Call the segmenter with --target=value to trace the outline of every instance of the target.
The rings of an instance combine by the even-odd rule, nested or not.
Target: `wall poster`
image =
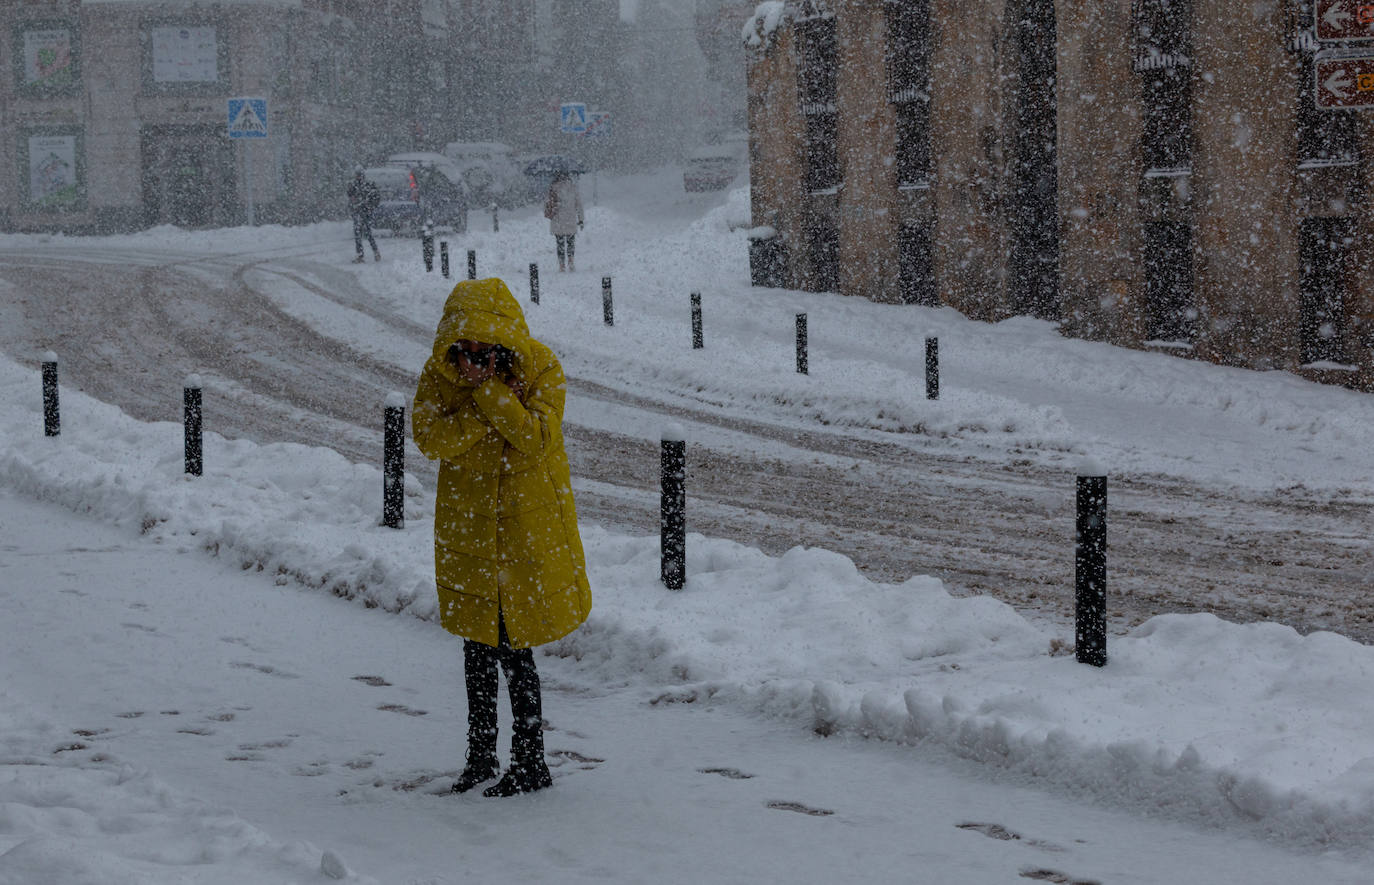
[[[27,138],[27,166],[28,200],[31,208],[41,210],[68,210],[80,208],[82,197],[78,171],[78,136],[73,134],[29,134]]]
[[[150,29],[152,56],[152,79],[157,84],[180,83],[214,83],[220,81],[219,60],[216,26],[211,25],[193,26],[157,26]]]
[[[22,35],[22,85],[44,89],[63,89],[74,85],[76,80],[74,42],[71,30],[67,28],[26,29]]]

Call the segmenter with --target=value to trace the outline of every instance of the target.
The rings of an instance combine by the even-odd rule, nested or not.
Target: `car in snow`
[[[373,216],[374,227],[391,230],[395,235],[419,235],[427,224],[449,228],[458,233],[466,232],[468,210],[472,200],[464,183],[456,171],[433,159],[439,155],[396,154],[389,158],[383,166],[364,169],[364,177],[376,185],[381,195],[381,201]]]
[[[510,146],[497,142],[450,142],[444,147],[442,155],[457,168],[463,180],[471,192],[476,205],[486,206],[495,203],[505,208],[528,202],[528,189]]]
[[[684,160],[683,181],[685,190],[689,192],[715,191],[725,189],[747,166],[747,136],[723,137],[716,142],[700,146],[688,152]]]

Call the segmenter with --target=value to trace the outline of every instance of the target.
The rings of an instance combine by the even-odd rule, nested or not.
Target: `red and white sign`
[[[1374,55],[1353,57],[1317,59],[1314,64],[1316,81],[1315,88],[1316,103],[1319,108],[1338,109],[1374,108]]]
[[[1374,0],[1317,0],[1315,13],[1317,39],[1332,41],[1355,40],[1374,40]]]

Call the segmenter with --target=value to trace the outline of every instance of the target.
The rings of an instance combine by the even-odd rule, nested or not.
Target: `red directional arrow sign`
[[[1374,40],[1374,0],[1316,0],[1316,35],[1319,40]]]
[[[1374,108],[1374,55],[1353,57],[1317,59],[1314,65],[1316,81],[1316,103],[1319,108],[1334,109]]]

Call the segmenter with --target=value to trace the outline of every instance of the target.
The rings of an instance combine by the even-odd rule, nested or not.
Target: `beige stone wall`
[[[1003,79],[1014,75],[1009,58],[1011,47],[1005,44],[1002,16],[1005,0],[932,0],[932,133],[934,173],[933,199],[935,215],[934,262],[939,298],[969,316],[982,319],[1003,319],[1008,313],[1007,272],[1010,242],[1006,213],[1009,196],[1008,92]]]
[[[1131,0],[1057,0],[1056,11],[1058,37],[1057,80],[1060,234],[1060,269],[1063,327],[1068,334],[1138,344],[1145,335],[1141,304],[1144,288],[1138,208],[1142,170],[1138,144],[1141,130],[1139,84],[1132,69]]]
[[[1294,189],[1296,65],[1284,47],[1286,21],[1276,0],[1238,5],[1227,0],[1194,0],[1194,131],[1195,293],[1203,315],[1195,348],[1204,359],[1261,367],[1295,368],[1298,342],[1298,239]]]
[[[838,121],[839,158],[843,179],[838,197],[840,281],[840,293],[885,302],[899,301],[897,231],[899,220],[895,162],[895,118],[887,97],[885,58],[887,32],[882,0],[848,0],[837,5],[839,62],[844,75],[839,78],[837,104],[845,109]]]
[[[747,105],[751,146],[750,155],[751,212],[753,226],[773,226],[789,248],[789,279],[798,280],[801,273],[798,245],[804,242],[801,230],[801,211],[805,201],[802,185],[805,165],[804,127],[797,96],[797,72],[790,27],[776,31],[768,45],[749,52],[747,74],[749,93]]]

